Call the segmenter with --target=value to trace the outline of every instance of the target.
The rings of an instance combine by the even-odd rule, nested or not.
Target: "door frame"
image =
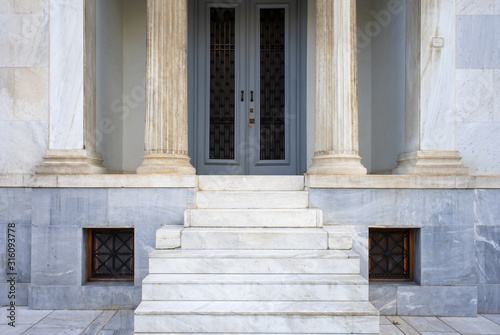
[[[289,129],[287,136],[297,136],[297,142],[295,147],[296,163],[296,168],[293,174],[298,175],[305,173],[307,168],[306,163],[307,133],[306,97],[307,61],[307,0],[297,0],[297,16],[289,20],[298,20],[295,26],[297,30],[295,43],[297,48],[296,57],[297,69],[295,83],[295,92],[290,90],[289,104],[296,104],[296,129]],[[198,48],[206,48],[207,39],[197,34],[200,24],[206,24],[206,19],[200,18],[198,7],[209,1],[188,0],[188,120],[189,156],[191,157],[193,166],[198,167],[200,159],[207,149],[196,144],[200,143],[196,110],[206,107],[206,101],[200,99],[198,81],[205,78],[199,78],[198,66],[199,62]],[[235,147],[235,159],[226,161],[226,168],[223,174],[242,174],[231,168],[240,159],[238,149]],[[242,0],[223,0],[221,1],[210,1],[210,4],[219,4],[225,7],[236,7]],[[268,7],[274,4],[283,5],[283,0],[264,0],[260,1],[248,0],[264,7]],[[235,114],[235,142],[238,135],[243,144],[246,137],[246,129],[242,133],[238,128]],[[251,65],[248,59],[244,57],[246,63],[245,68]],[[241,78],[241,73],[236,69],[236,76]],[[244,38],[252,38],[252,34],[247,34]],[[241,83],[241,79],[236,78],[236,83]],[[235,83],[235,92],[239,92],[238,88]],[[249,167],[245,165],[244,169],[249,171]],[[204,122],[206,128],[208,122]],[[219,164],[225,162],[221,160]],[[261,165],[271,165],[265,163]],[[209,59],[207,61],[209,67]]]

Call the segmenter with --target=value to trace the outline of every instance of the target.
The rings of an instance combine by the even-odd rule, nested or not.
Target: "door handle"
[[[244,90],[241,90],[241,102],[244,102]]]
[[[250,101],[253,102],[254,100],[254,91],[251,91],[251,97]]]

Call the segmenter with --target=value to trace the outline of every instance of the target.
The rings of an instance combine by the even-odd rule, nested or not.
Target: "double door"
[[[220,3],[209,1],[196,1],[195,67],[195,155],[198,174],[258,174],[283,175],[298,174],[298,139],[298,86],[297,9],[297,0],[271,1],[242,0],[238,1],[225,1]]]

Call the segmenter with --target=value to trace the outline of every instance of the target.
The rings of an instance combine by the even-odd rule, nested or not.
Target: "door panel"
[[[195,33],[195,100],[194,117],[196,138],[195,149],[195,165],[199,174],[299,174],[297,79],[298,71],[297,24],[290,24],[297,20],[296,0],[259,1],[255,0],[217,2],[196,1],[197,19]]]

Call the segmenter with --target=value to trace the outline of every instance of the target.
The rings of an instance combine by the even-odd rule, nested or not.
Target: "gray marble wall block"
[[[396,207],[395,224],[399,226],[412,226],[416,227],[433,226],[453,226],[457,225],[468,226],[472,226],[473,222],[473,203],[474,195],[472,191],[466,190],[396,190]]]
[[[17,306],[28,306],[28,299],[29,283],[17,283],[15,287],[16,292],[14,300]],[[0,306],[4,306],[9,305],[12,300],[10,299],[8,294],[6,293],[10,291],[10,283],[0,283]]]
[[[478,313],[495,314],[500,314],[500,299],[497,298],[500,297],[500,284],[477,284],[478,296]]]
[[[344,189],[332,190],[310,189],[310,207],[322,208],[323,212],[325,224],[346,225],[393,225],[395,221],[395,208],[396,190],[356,190]]]
[[[141,288],[137,286],[120,284],[116,285],[100,285],[88,284],[83,286],[45,286],[31,285],[29,291],[29,306],[34,309],[133,309],[141,302]]]
[[[353,190],[345,189],[332,190],[312,189],[310,193],[310,206],[323,209],[324,224],[384,226],[415,227],[443,225],[473,225],[473,211],[474,195],[473,191],[465,190],[395,190],[373,189],[357,189]]]
[[[0,286],[0,306],[9,303],[8,294],[10,286],[7,282],[7,261],[8,257],[7,253],[8,227],[8,223],[15,223],[15,244],[16,250],[15,257],[17,278],[15,302],[19,305],[26,305],[28,293],[27,289],[31,279],[31,198],[32,194],[31,189],[2,188],[0,191]]]
[[[190,189],[109,189],[108,223],[114,225],[121,225],[129,223],[140,224],[152,224],[161,225],[184,224],[184,211],[186,207],[191,205],[191,200],[193,197],[194,190]]]
[[[421,256],[420,263],[421,268],[420,277],[420,285],[474,285],[476,282],[475,259],[474,248],[474,230],[472,226],[452,226],[423,227],[420,231],[420,246],[415,246],[420,249]]]
[[[500,190],[481,190],[474,190],[474,225],[500,225]]]
[[[485,284],[500,284],[500,226],[489,226],[477,225],[475,228],[474,244],[475,242],[475,254],[477,266],[478,283]]]
[[[131,308],[139,303],[142,280],[148,273],[148,255],[155,249],[155,233],[162,225],[182,224],[184,210],[192,204],[194,190],[190,189],[35,189],[33,193],[32,274],[32,287],[30,295],[30,306],[37,308]],[[87,248],[84,237],[88,228],[108,228],[110,227],[131,227],[135,229],[135,274],[134,283],[128,286],[120,284],[103,286],[86,283],[86,252]],[[96,301],[89,301],[92,296]]]
[[[412,286],[399,286],[397,297],[397,315],[428,316],[456,316],[473,317],[477,315],[477,290],[476,286],[421,286],[416,285]]]
[[[397,315],[397,285],[386,285],[382,284],[377,286],[377,283],[371,283],[369,289],[369,299],[373,306],[378,309],[381,315]]]
[[[31,224],[32,208],[32,189],[16,188],[0,188],[0,224],[13,222],[17,224]]]
[[[66,286],[82,284],[82,273],[84,266],[84,259],[81,258],[83,245],[82,231],[79,227],[43,226],[33,226],[32,231],[32,284],[37,285],[62,285]]]
[[[500,15],[468,15],[464,16],[457,16],[457,47],[456,52],[457,68],[474,68],[478,69],[487,68],[500,68]]]

